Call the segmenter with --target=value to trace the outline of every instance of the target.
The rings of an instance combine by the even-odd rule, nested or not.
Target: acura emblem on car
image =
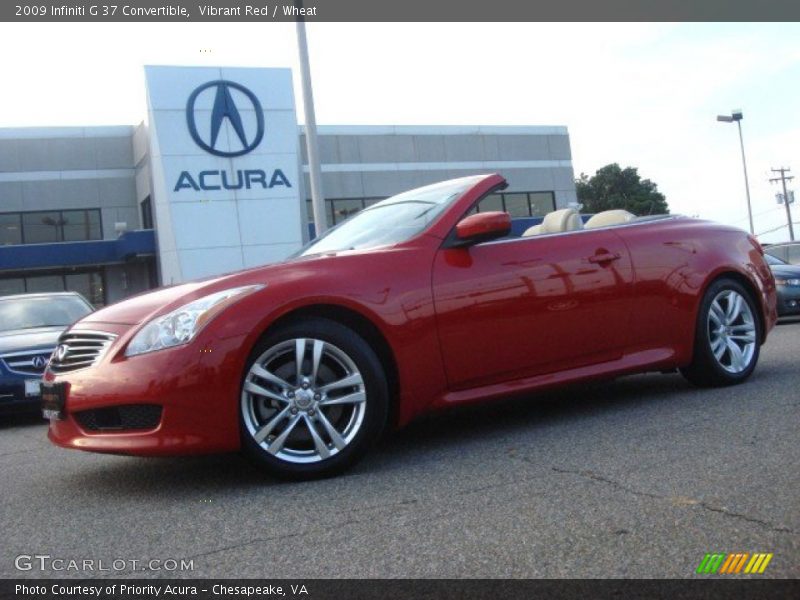
[[[34,368],[39,369],[43,369],[47,362],[47,358],[41,355],[37,355],[32,358],[32,364]]]

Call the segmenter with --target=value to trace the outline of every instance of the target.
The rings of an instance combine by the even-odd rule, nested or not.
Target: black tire
[[[270,332],[257,343],[250,354],[240,385],[239,413],[242,448],[245,455],[270,474],[283,479],[304,480],[331,476],[341,473],[357,462],[379,438],[387,423],[389,411],[389,393],[386,377],[380,361],[368,343],[354,331],[337,322],[321,318],[312,318],[290,323]],[[297,452],[309,452],[314,462],[292,462],[298,460],[295,456],[280,457],[267,449],[270,440],[279,434],[261,442],[256,440],[254,430],[258,425],[254,420],[258,419],[257,410],[277,411],[284,405],[276,400],[263,399],[257,394],[251,394],[244,389],[255,363],[261,357],[269,356],[273,350],[294,342],[298,339],[307,339],[311,345],[316,339],[325,343],[325,348],[343,353],[353,362],[364,384],[341,393],[347,394],[355,391],[366,395],[359,427],[351,431],[352,438],[342,449],[336,449],[332,437],[327,437],[326,429],[318,420],[328,415],[328,423],[334,424],[330,411],[335,408],[341,412],[338,420],[352,424],[356,416],[346,414],[347,410],[359,411],[359,406],[341,405],[336,407],[323,405],[324,400],[312,408],[300,408],[299,435],[306,429],[308,449]],[[317,445],[313,450],[312,426],[320,437],[326,438],[326,447],[334,454],[324,458]],[[296,378],[290,376],[285,379],[294,388],[292,400],[284,400],[290,403],[299,402],[302,391]],[[313,367],[306,351],[305,371]],[[293,417],[289,414],[280,423],[287,426]],[[268,408],[257,408],[251,403],[257,401]],[[296,417],[297,407],[289,403],[287,410],[292,409]],[[260,425],[266,425],[272,417],[268,415]],[[284,373],[294,368],[287,362]],[[276,386],[270,389],[276,393],[282,386]],[[336,356],[331,364],[336,368]],[[256,379],[261,385],[266,381]],[[282,449],[278,454],[287,452]]]
[[[761,320],[759,316],[759,308],[750,291],[734,279],[724,277],[714,281],[708,288],[700,305],[697,318],[692,362],[687,366],[680,369],[684,377],[693,384],[700,387],[718,387],[739,384],[748,379],[754,370],[758,361],[763,334]],[[721,360],[716,357],[711,345],[716,341],[714,330],[715,326],[710,320],[709,314],[716,298],[731,292],[739,295],[749,308],[754,334],[754,341],[751,352],[743,353],[749,356],[745,366],[740,370],[733,372],[724,365],[728,350],[723,351]],[[744,317],[736,322],[743,323]]]

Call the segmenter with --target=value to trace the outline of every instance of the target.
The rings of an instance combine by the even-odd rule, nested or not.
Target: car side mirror
[[[462,247],[504,237],[511,232],[511,218],[508,213],[496,211],[472,214],[462,219],[456,226],[454,246]]]

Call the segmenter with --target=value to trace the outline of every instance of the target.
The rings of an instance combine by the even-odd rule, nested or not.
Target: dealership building
[[[76,290],[99,307],[150,288],[274,262],[293,254],[314,234],[304,130],[297,122],[290,69],[179,67],[146,67],[147,98],[146,121],[136,126],[0,128],[0,295],[29,292]],[[329,227],[385,197],[422,185],[467,175],[500,172],[510,185],[488,203],[515,216],[539,216],[577,201],[568,133],[564,126],[386,126],[322,126],[318,129],[323,188]]]

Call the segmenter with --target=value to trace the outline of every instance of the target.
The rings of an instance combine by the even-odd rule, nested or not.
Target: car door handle
[[[588,257],[588,261],[592,263],[596,263],[600,264],[609,262],[620,259],[621,257],[619,253],[609,253],[605,252],[607,253],[602,253],[593,255]]]

